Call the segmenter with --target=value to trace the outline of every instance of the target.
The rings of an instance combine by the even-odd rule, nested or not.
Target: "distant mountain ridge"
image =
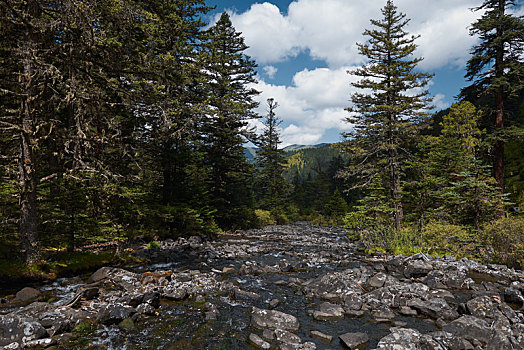
[[[330,143],[319,143],[321,144],[309,145],[302,145],[296,144],[288,145],[282,149],[286,152],[292,152],[300,150],[315,148],[319,148],[331,145]],[[254,162],[258,148],[256,147],[244,147],[244,154],[246,158],[249,162]]]

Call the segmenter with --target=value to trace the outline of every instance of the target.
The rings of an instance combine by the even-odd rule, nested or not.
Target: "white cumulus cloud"
[[[271,79],[274,78],[275,74],[279,71],[278,70],[276,67],[269,65],[268,66],[264,66],[263,69],[264,73]]]
[[[363,58],[359,55],[356,43],[368,40],[361,35],[365,29],[370,27],[369,19],[381,19],[380,9],[384,6],[385,1],[353,0],[296,0],[290,4],[285,16],[276,5],[267,2],[254,4],[249,10],[243,13],[232,13],[232,20],[236,28],[242,32],[250,48],[248,52],[261,64],[280,62],[296,55],[301,51],[309,53],[312,58],[324,60],[331,67],[337,68],[342,66],[362,63]],[[422,35],[417,42],[420,46],[418,53],[426,58],[421,67],[425,69],[436,69],[450,64],[462,66],[468,57],[470,47],[474,44],[476,39],[469,35],[468,26],[482,14],[469,10],[478,5],[478,0],[396,0],[395,5],[411,19],[408,29],[411,33]]]

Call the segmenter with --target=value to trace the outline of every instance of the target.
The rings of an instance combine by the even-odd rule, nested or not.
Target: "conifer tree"
[[[282,121],[276,116],[275,111],[279,105],[272,97],[267,100],[268,109],[266,117],[263,121],[265,128],[257,143],[259,147],[256,160],[257,165],[260,169],[258,176],[257,190],[259,194],[259,200],[262,207],[266,209],[271,209],[281,207],[288,192],[288,185],[283,176],[284,154],[286,153],[278,147],[281,142],[278,128]]]
[[[492,123],[494,130],[495,141],[493,153],[494,160],[493,173],[502,193],[504,189],[504,148],[505,142],[504,137],[505,102],[514,97],[524,86],[524,22],[523,17],[516,17],[508,11],[517,6],[517,1],[511,0],[484,0],[482,4],[473,10],[480,11],[485,11],[481,18],[471,25],[470,35],[479,35],[480,43],[472,48],[472,56],[468,62],[466,78],[474,81],[473,85],[462,90],[461,95],[467,97],[473,95],[474,99],[487,96],[493,101],[489,109],[493,119]]]
[[[239,220],[239,213],[253,203],[249,203],[250,193],[249,185],[252,168],[245,159],[243,145],[250,135],[247,131],[247,120],[258,117],[253,110],[259,104],[252,99],[259,93],[249,85],[255,82],[255,62],[248,56],[244,52],[248,47],[240,33],[235,30],[227,13],[223,13],[218,21],[209,31],[209,38],[205,50],[206,67],[209,75],[208,116],[204,128],[204,138],[207,161],[210,168],[210,185],[213,205],[217,210],[217,215],[219,222],[223,226],[231,226],[234,220]]]
[[[347,109],[352,115],[346,120],[354,125],[354,130],[347,135],[349,147],[355,158],[348,174],[356,177],[359,182],[358,186],[366,190],[370,186],[375,190],[380,187],[387,191],[383,195],[387,200],[393,219],[395,230],[400,228],[403,213],[401,193],[401,179],[406,152],[406,146],[417,133],[420,123],[427,115],[430,99],[425,88],[429,81],[431,75],[416,71],[417,64],[423,59],[411,57],[417,47],[414,42],[418,36],[410,35],[404,30],[409,21],[404,14],[398,12],[392,1],[388,0],[382,11],[383,19],[370,21],[374,28],[366,30],[363,34],[371,37],[367,43],[358,44],[360,53],[368,60],[366,64],[350,73],[363,79],[351,85],[365,91],[352,94],[353,106]]]

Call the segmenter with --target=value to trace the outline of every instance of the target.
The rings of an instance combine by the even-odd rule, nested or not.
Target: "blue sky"
[[[343,109],[349,106],[350,95],[354,90],[350,84],[354,79],[346,72],[364,63],[363,58],[358,53],[356,43],[368,40],[361,34],[369,25],[370,18],[381,18],[380,9],[385,5],[385,0],[298,0],[292,1],[210,0],[207,4],[218,6],[207,21],[213,22],[213,16],[227,10],[236,29],[242,33],[249,48],[246,53],[257,61],[259,82],[256,87],[261,93],[258,99],[261,103],[258,112],[264,116],[266,99],[272,97],[280,104],[276,114],[283,120],[281,136],[285,144],[309,144],[340,141],[342,132],[350,130],[351,126],[342,120],[348,115]],[[411,19],[407,29],[410,33],[422,36],[415,42],[419,45],[416,54],[425,58],[419,66],[422,71],[436,74],[429,88],[435,99],[436,110],[448,107],[462,88],[468,84],[464,78],[464,68],[471,48],[477,39],[469,35],[468,26],[481,14],[470,9],[480,4],[482,0],[396,0],[395,5]],[[259,120],[252,123],[261,128]]]

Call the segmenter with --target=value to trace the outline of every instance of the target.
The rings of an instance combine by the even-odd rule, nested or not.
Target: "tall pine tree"
[[[278,147],[281,142],[278,128],[282,121],[276,116],[275,111],[279,105],[272,97],[267,100],[268,109],[267,114],[263,121],[265,128],[257,143],[259,147],[256,160],[257,165],[260,169],[256,188],[259,195],[259,202],[262,208],[267,209],[279,208],[284,204],[285,198],[288,193],[288,185],[283,176],[284,164],[284,151]]]
[[[483,4],[473,10],[480,11],[485,11],[482,17],[472,24],[470,31],[470,35],[479,35],[480,43],[472,48],[472,56],[468,62],[466,78],[474,81],[473,85],[462,90],[461,94],[466,97],[472,96],[476,99],[487,96],[493,101],[489,108],[491,116],[495,139],[493,154],[494,162],[494,175],[502,193],[504,189],[504,148],[505,144],[504,127],[505,102],[514,97],[524,86],[524,66],[523,62],[524,46],[524,22],[523,17],[517,17],[509,13],[510,8],[517,6],[517,1],[511,0],[484,0]]]
[[[259,104],[252,99],[259,93],[249,85],[255,82],[255,62],[248,56],[244,52],[248,47],[240,33],[235,30],[227,13],[223,13],[218,21],[209,31],[209,39],[206,45],[206,67],[210,78],[208,101],[210,106],[204,132],[206,156],[210,170],[210,185],[213,205],[217,211],[217,221],[223,227],[232,226],[243,220],[240,216],[244,213],[249,205],[250,192],[249,185],[252,168],[245,159],[243,145],[249,136],[247,130],[247,120],[257,117],[253,110]]]
[[[392,215],[395,229],[400,229],[403,213],[401,193],[401,181],[402,169],[406,155],[406,146],[418,131],[420,123],[427,115],[430,99],[425,88],[432,76],[415,70],[422,58],[412,58],[416,47],[414,42],[418,36],[408,35],[405,28],[409,21],[404,14],[398,12],[392,1],[388,0],[382,11],[383,19],[370,21],[375,28],[367,30],[363,33],[371,38],[364,44],[358,44],[360,53],[368,60],[366,64],[350,73],[363,79],[351,85],[365,91],[352,94],[353,106],[347,109],[352,115],[346,120],[354,125],[354,131],[348,134],[348,144],[355,158],[349,169],[349,174],[359,179],[359,186],[365,190],[370,188],[374,191],[381,188],[387,191],[378,197],[386,198]]]

